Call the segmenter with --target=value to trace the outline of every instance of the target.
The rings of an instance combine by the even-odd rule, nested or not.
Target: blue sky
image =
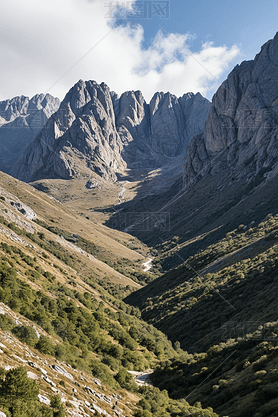
[[[135,24],[139,24],[143,26],[144,30],[144,47],[148,48],[161,26],[167,33],[178,33],[182,34],[186,33],[192,36],[188,41],[191,52],[197,52],[201,47],[203,43],[212,42],[216,46],[226,45],[230,49],[233,45],[237,45],[239,49],[239,53],[229,66],[228,70],[224,71],[217,84],[226,78],[231,69],[237,64],[245,60],[253,59],[260,50],[261,46],[268,40],[273,38],[278,29],[278,24],[277,20],[278,12],[278,2],[273,0],[267,0],[264,2],[256,0],[246,0],[242,1],[236,0],[231,1],[221,0],[169,0],[169,16],[166,17],[161,10],[155,11],[151,18],[128,18],[128,13],[126,13],[125,19],[117,19],[117,25]],[[139,8],[141,10],[143,1],[138,0]],[[160,5],[165,7],[165,1],[161,1]],[[211,98],[213,90],[207,95]],[[117,2],[121,4],[127,4],[124,2]],[[164,10],[165,15],[168,10]]]
[[[269,0],[264,2],[254,1],[176,0],[169,0],[170,13],[168,18],[162,18],[155,14],[147,18],[133,19],[117,19],[107,16],[109,3],[116,6],[116,1],[104,0],[20,0],[1,1],[0,26],[0,60],[1,64],[0,101],[20,94],[30,96],[42,92],[48,92],[62,99],[68,90],[80,79],[91,79],[107,83],[110,88],[120,94],[127,90],[141,89],[148,102],[156,91],[169,91],[178,96],[190,91],[195,92],[199,91],[209,99],[235,65],[246,59],[252,59],[266,41],[274,37],[277,30],[278,1]],[[136,7],[135,0],[117,2],[128,8]],[[141,0],[137,6],[146,5],[147,1]],[[156,0],[158,5],[165,6],[165,2]]]
[[[203,42],[211,41],[218,45],[226,44],[229,48],[234,44],[239,45],[246,59],[251,59],[258,51],[261,45],[267,40],[273,38],[278,29],[277,15],[278,9],[278,5],[277,1],[271,0],[262,1],[254,0],[246,0],[242,1],[236,0],[231,1],[221,0],[169,0],[170,10],[170,17],[162,19],[159,16],[154,14],[151,19],[129,19],[129,22],[135,22],[141,24],[144,29],[147,46],[151,39],[155,37],[160,25],[168,32],[173,33],[188,33],[196,37],[192,44],[192,50],[198,50]],[[125,24],[123,20],[118,23]],[[162,0],[161,4],[166,3]],[[137,2],[142,4],[142,1]]]

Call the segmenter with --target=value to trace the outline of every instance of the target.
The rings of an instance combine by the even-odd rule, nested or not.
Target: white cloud
[[[189,39],[188,34],[165,34],[160,30],[147,50],[143,49],[144,32],[142,26],[118,26],[110,33],[113,22],[110,18],[104,18],[108,11],[103,0],[11,0],[1,3],[0,26],[0,55],[1,69],[0,100],[22,94],[31,96],[39,92],[47,92],[63,98],[70,87],[80,79],[93,79],[99,82],[105,81],[111,89],[120,94],[124,91],[140,89],[148,101],[155,91],[170,91],[178,96],[189,91],[207,94],[213,83],[224,71],[239,52],[236,46],[230,49],[224,46],[217,47],[210,43],[204,44],[201,50],[192,54],[187,43]],[[93,48],[79,63],[75,65],[92,47]],[[50,91],[48,89],[63,77]]]

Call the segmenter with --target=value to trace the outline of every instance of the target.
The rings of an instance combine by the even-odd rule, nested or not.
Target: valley
[[[31,416],[28,407],[38,417],[78,416],[137,417],[276,417],[278,408],[278,323],[276,298],[278,281],[278,150],[277,141],[278,89],[277,78],[278,34],[253,59],[237,65],[215,94],[211,103],[199,94],[188,93],[179,98],[169,93],[156,93],[148,105],[140,91],[129,91],[119,96],[105,84],[81,80],[72,87],[56,112],[50,114],[41,130],[22,151],[8,174],[0,172],[0,349],[0,406],[6,416]],[[7,385],[16,373],[34,394],[28,396],[25,391],[17,401],[7,394],[15,385]]]

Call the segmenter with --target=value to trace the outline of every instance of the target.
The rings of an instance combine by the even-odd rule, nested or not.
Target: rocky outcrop
[[[195,95],[192,93],[185,94],[179,98],[169,93],[156,93],[150,103],[151,136],[150,139],[152,148],[157,151],[169,157],[174,157],[183,153],[186,149],[190,140],[193,136],[202,132],[204,128],[204,122],[207,118],[208,112],[207,100],[198,93]]]
[[[87,167],[104,177],[109,176],[115,178],[115,172],[124,169],[124,161],[120,158],[121,142],[116,130],[112,99],[108,88],[104,83],[100,85],[92,81],[87,82],[79,81],[67,94],[58,111],[51,117],[35,140],[26,150],[15,166],[12,175],[26,181],[44,178],[61,178],[68,179],[79,173],[82,168]]]
[[[36,136],[43,127],[51,115],[58,110],[60,103],[59,99],[53,97],[49,94],[39,94],[29,99],[28,97],[22,96],[0,102],[0,170],[9,173],[12,166],[26,147]]]
[[[163,165],[168,157],[174,157],[184,154],[190,138],[195,134],[201,133],[210,107],[210,102],[198,94],[185,94],[182,98],[177,98],[171,94],[157,93],[148,105],[140,91],[130,91],[119,96],[115,93],[110,91],[106,84],[80,80],[68,93],[56,113],[52,115],[43,129],[18,160],[13,168],[12,175],[24,181],[32,181],[44,178],[61,178],[68,179],[78,175],[92,171],[105,178],[117,179],[117,174],[123,173],[127,169],[154,169]]]
[[[230,172],[232,180],[244,180],[248,182],[254,179],[256,184],[266,177],[270,177],[277,171],[278,154],[278,33],[273,40],[269,41],[261,48],[261,52],[251,61],[246,61],[235,67],[226,80],[220,87],[213,98],[211,108],[205,126],[204,133],[193,138],[187,150],[184,168],[184,186],[195,183],[199,179],[205,176],[225,172]]]

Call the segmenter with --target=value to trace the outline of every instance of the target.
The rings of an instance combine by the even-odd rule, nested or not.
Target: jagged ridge
[[[191,137],[202,131],[210,106],[210,102],[199,94],[187,93],[180,99],[169,93],[156,93],[148,105],[140,91],[130,91],[123,94],[119,97],[116,93],[110,91],[107,85],[103,83],[99,85],[94,81],[85,82],[80,80],[67,94],[59,109],[49,120],[44,128],[15,164],[12,175],[25,181],[32,181],[43,178],[70,178],[87,169],[91,170],[104,177],[116,178],[116,173],[121,173],[127,168],[156,168],[164,164],[169,157],[175,157],[184,153]]]

